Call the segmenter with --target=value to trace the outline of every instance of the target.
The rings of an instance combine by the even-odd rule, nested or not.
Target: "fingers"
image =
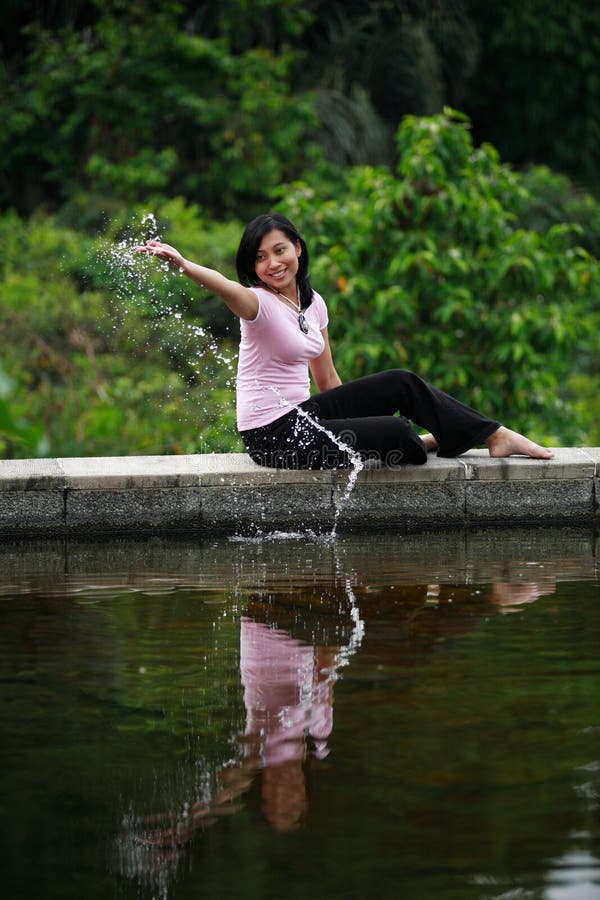
[[[177,249],[168,244],[164,243],[157,239],[149,239],[145,244],[136,246],[132,249],[136,252],[149,254],[156,256],[172,267],[179,267],[180,271],[183,271],[184,262],[183,258]]]
[[[162,245],[161,242],[156,239],[152,239],[147,241],[142,245],[138,245],[134,247],[134,251],[141,252],[155,252],[162,247],[167,245]]]
[[[134,252],[147,253],[158,256],[170,262],[173,261],[173,257],[176,251],[171,247],[155,239],[147,241],[145,244],[136,246],[133,248]]]

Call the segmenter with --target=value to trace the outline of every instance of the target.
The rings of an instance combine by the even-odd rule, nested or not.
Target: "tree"
[[[297,176],[319,157],[314,144],[305,138],[316,123],[312,99],[308,94],[293,95],[290,88],[290,71],[297,58],[285,48],[277,54],[258,46],[235,54],[224,38],[210,40],[181,28],[181,4],[162,3],[148,17],[144,4],[111,3],[96,23],[79,30],[71,24],[52,31],[35,24],[29,31],[29,50],[21,67],[3,69],[0,111],[4,125],[0,139],[3,162],[0,201],[28,215],[41,203],[56,208],[78,196],[82,189],[98,196],[94,205],[110,213],[116,204],[181,194],[223,215],[234,210],[244,212],[263,203],[269,185]]]
[[[312,250],[312,271],[315,287],[328,297],[332,316],[331,337],[343,378],[351,378],[392,366],[411,368],[440,387],[496,417],[504,418],[520,430],[537,431],[540,437],[570,442],[581,438],[581,429],[566,402],[564,383],[574,367],[581,366],[595,339],[600,309],[600,273],[597,260],[576,244],[577,226],[558,224],[541,233],[520,227],[518,219],[531,199],[519,175],[503,164],[492,146],[473,147],[466,118],[451,111],[429,118],[406,117],[397,133],[399,160],[395,174],[369,166],[348,169],[330,193],[301,184],[282,194],[282,208],[305,230]]]
[[[478,65],[471,81],[469,93],[461,107],[472,116],[477,140],[492,141],[512,164],[545,163],[568,174],[578,182],[597,190],[600,186],[600,78],[598,72],[598,60],[600,56],[600,6],[585,0],[573,0],[567,3],[530,0],[526,3],[513,0],[481,3],[469,2],[469,15],[477,29],[481,46]]]

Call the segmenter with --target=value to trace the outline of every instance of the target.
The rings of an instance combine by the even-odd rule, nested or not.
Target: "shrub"
[[[518,217],[532,200],[525,180],[500,161],[497,152],[489,145],[474,148],[465,117],[448,109],[443,114],[429,118],[405,117],[397,133],[399,159],[395,173],[382,168],[359,167],[345,171],[342,190],[298,184],[279,192],[281,208],[305,231],[311,251],[313,283],[328,298],[334,354],[345,379],[393,366],[409,367],[448,392],[521,430],[534,431],[540,439],[569,442],[584,438],[582,420],[564,392],[567,375],[582,365],[593,348],[600,306],[600,279],[597,259],[576,243],[581,231],[576,225],[557,223],[543,231],[523,228]]]

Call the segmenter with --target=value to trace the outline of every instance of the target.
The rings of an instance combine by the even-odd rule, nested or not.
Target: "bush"
[[[79,30],[74,23],[50,31],[34,24],[25,31],[23,57],[0,69],[0,148],[4,165],[0,183],[0,204],[11,205],[27,215],[44,203],[57,208],[89,189],[111,206],[116,199],[129,205],[143,195],[155,202],[180,194],[208,205],[219,215],[239,209],[252,210],[265,199],[265,186],[288,179],[309,168],[322,154],[309,138],[318,123],[312,94],[291,91],[297,56],[287,45],[277,53],[259,46],[234,51],[227,40],[191,33],[183,23],[180,3],[159,3],[150,14],[143,4],[102,3],[98,18]],[[277,15],[277,4],[270,3],[265,16]]]
[[[280,192],[281,208],[305,231],[312,254],[313,282],[329,301],[333,347],[343,377],[352,378],[391,366],[409,367],[448,392],[521,430],[536,433],[539,439],[568,442],[585,439],[582,419],[564,391],[568,374],[583,364],[594,345],[600,307],[600,280],[597,260],[576,243],[581,231],[574,225],[559,223],[543,231],[523,228],[518,217],[532,200],[525,180],[501,163],[492,146],[473,147],[466,118],[450,110],[431,118],[405,117],[397,133],[399,160],[395,174],[383,169],[360,167],[345,171],[343,189],[330,194],[322,184],[320,194],[304,183]]]
[[[46,449],[47,443],[45,437],[38,428],[21,419],[16,418],[10,401],[13,385],[0,366],[0,458],[6,458],[24,455],[42,455]]]
[[[465,117],[451,111],[429,119],[406,118],[397,132],[399,159],[396,171],[370,167],[315,172],[310,185],[297,182],[277,192],[281,209],[297,222],[308,237],[313,283],[329,302],[333,353],[344,380],[396,365],[410,368],[467,402],[521,430],[553,443],[598,443],[594,398],[600,394],[597,368],[600,300],[599,262],[591,253],[598,211],[590,199],[577,205],[570,184],[543,170],[519,176],[502,163],[492,146],[473,147]],[[158,233],[190,257],[234,276],[234,258],[243,223],[212,220],[205,209],[176,198],[147,207],[118,205],[99,233],[98,197],[81,193],[54,218],[40,212],[26,222],[10,211],[0,217],[0,274],[2,362],[12,390],[0,408],[0,453],[25,456],[47,452],[58,456],[241,450],[234,415],[234,374],[238,324],[220,300],[153,260],[131,253],[132,244]],[[73,227],[89,214],[97,232]],[[579,211],[575,224],[563,223],[567,209]]]
[[[13,384],[10,421],[25,419],[47,438],[46,445],[18,439],[14,427],[3,452],[25,456],[42,452],[60,456],[169,453],[240,449],[234,421],[233,378],[236,322],[222,316],[222,303],[194,289],[189,282],[156,267],[156,261],[133,256],[128,248],[145,235],[144,228],[165,228],[197,257],[204,252],[230,270],[239,226],[207,225],[198,210],[172,200],[143,226],[140,214],[123,212],[102,237],[93,238],[57,225],[54,220],[39,214],[26,223],[12,213],[0,218],[0,239],[5,250],[0,270],[3,314],[0,324],[5,369]],[[208,323],[214,318],[218,325],[218,338]]]

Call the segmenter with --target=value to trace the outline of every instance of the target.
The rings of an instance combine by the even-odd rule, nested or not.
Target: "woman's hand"
[[[254,319],[258,312],[258,298],[253,291],[227,278],[217,271],[197,264],[183,257],[177,249],[157,239],[150,239],[145,244],[134,247],[134,251],[156,256],[177,268],[188,277],[196,283],[221,297],[232,312],[239,317],[249,320]]]
[[[179,251],[173,247],[156,239],[152,239],[147,241],[144,245],[137,246],[133,248],[135,252],[146,253],[156,256],[181,269],[185,268],[186,261]]]

